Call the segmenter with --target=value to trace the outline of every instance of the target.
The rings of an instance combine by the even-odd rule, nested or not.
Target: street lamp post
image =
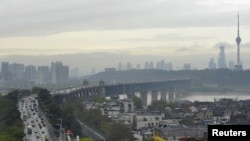
[[[54,125],[58,125],[59,127],[60,132],[59,130],[60,135],[60,139],[62,136],[61,135],[61,124],[52,124]],[[61,141],[62,140],[60,140],[60,141]]]
[[[63,141],[64,141],[64,133],[62,137],[62,130],[65,130],[62,128],[62,117],[61,119],[57,119],[61,121],[60,128],[60,135],[63,139]],[[65,132],[66,131],[64,131],[64,132]]]
[[[62,128],[63,132],[63,140],[65,140],[65,128]]]

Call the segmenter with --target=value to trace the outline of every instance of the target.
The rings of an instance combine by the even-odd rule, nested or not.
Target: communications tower
[[[239,29],[239,13],[238,16],[238,20],[237,35],[236,39],[237,47],[237,64],[235,66],[235,70],[243,70],[243,69],[240,59],[240,44],[241,40],[239,32],[240,32]]]

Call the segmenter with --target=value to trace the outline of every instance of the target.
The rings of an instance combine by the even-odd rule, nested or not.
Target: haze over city
[[[250,2],[246,0],[190,0],[186,1],[176,0],[128,0],[124,1],[108,0],[85,0],[79,1],[57,0],[52,1],[46,0],[14,0],[10,1],[0,1],[0,17],[1,21],[0,26],[0,60],[14,62],[37,65],[48,64],[53,61],[61,61],[71,67],[78,67],[86,71],[90,71],[93,66],[98,70],[104,67],[117,67],[119,62],[125,63],[130,62],[135,65],[139,63],[143,66],[146,61],[156,61],[163,60],[174,63],[174,67],[182,67],[184,63],[190,63],[194,68],[201,69],[207,68],[209,59],[213,57],[216,61],[218,58],[220,44],[225,44],[225,52],[227,64],[230,59],[236,63],[236,43],[235,39],[237,36],[237,14],[240,14],[240,36],[242,40],[240,54],[244,69],[250,68],[249,48],[250,42],[249,38],[250,32],[249,24]]]

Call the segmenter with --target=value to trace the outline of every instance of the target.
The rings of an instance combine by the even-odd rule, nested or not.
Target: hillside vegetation
[[[0,136],[0,140],[3,141],[21,141],[24,136],[24,129],[22,121],[20,118],[20,114],[18,110],[17,109],[17,100],[18,90],[17,90],[10,92],[8,95],[4,96],[0,96]]]

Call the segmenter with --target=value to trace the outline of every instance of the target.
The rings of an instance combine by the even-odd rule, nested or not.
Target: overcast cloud
[[[159,57],[167,57],[171,56],[175,61],[187,63],[187,56],[191,63],[197,62],[201,64],[193,64],[193,66],[207,65],[210,56],[217,56],[219,51],[219,47],[222,43],[225,44],[225,52],[230,54],[227,59],[235,60],[236,48],[236,44],[235,39],[237,35],[237,14],[240,13],[240,35],[242,39],[241,45],[242,59],[244,63],[250,68],[249,58],[250,46],[249,33],[250,35],[250,20],[249,16],[250,10],[250,0],[0,0],[0,57],[11,55],[46,55],[101,52],[113,52],[134,55],[151,55]],[[175,58],[176,55],[184,56]]]
[[[235,15],[240,11],[240,15],[245,15],[250,12],[250,2],[247,0],[169,0],[71,0],[0,0],[0,17],[1,21],[0,25],[1,37],[7,36],[32,35],[38,35],[51,34],[59,32],[90,30],[130,29],[147,28],[160,28],[183,27],[212,26],[235,26]],[[246,25],[250,23],[249,18],[245,18],[244,23]]]

